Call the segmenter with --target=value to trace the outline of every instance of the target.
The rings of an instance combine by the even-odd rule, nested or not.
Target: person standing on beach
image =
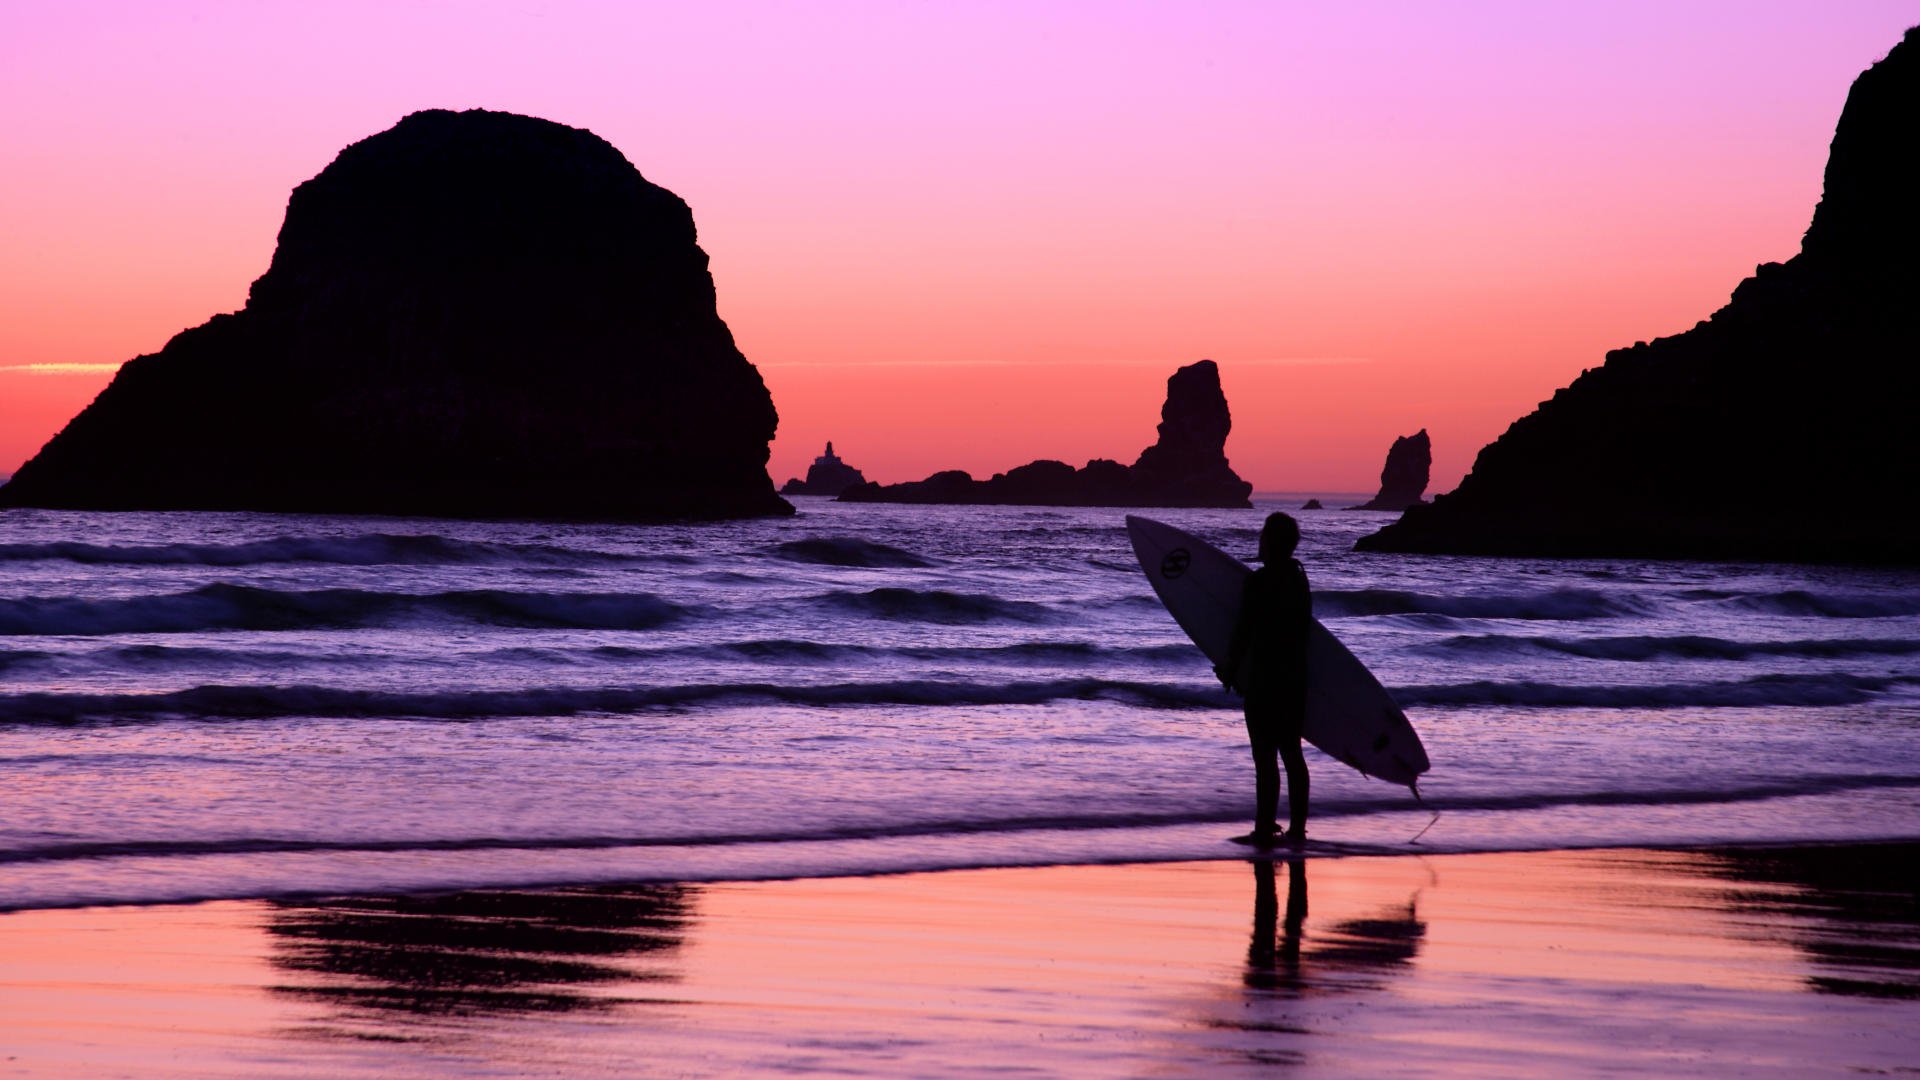
[[[1309,584],[1303,567],[1293,556],[1300,537],[1296,520],[1278,511],[1265,519],[1256,559],[1263,565],[1247,577],[1227,661],[1214,669],[1224,685],[1232,690],[1238,673],[1256,774],[1256,812],[1253,832],[1236,839],[1262,848],[1285,842],[1297,847],[1304,844],[1310,783],[1302,748],[1307,671],[1306,650],[1312,616]],[[1290,814],[1289,828],[1283,833],[1277,823],[1279,768],[1276,757],[1285,765]]]

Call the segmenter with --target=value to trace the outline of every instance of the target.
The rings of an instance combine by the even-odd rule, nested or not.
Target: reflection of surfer
[[[1302,929],[1307,910],[1306,860],[1295,858],[1288,865],[1287,900],[1284,924],[1279,917],[1275,863],[1264,858],[1253,861],[1256,885],[1253,934],[1250,941],[1245,982],[1250,987],[1267,990],[1304,988],[1300,962]]]
[[[1310,589],[1303,567],[1292,556],[1300,537],[1297,523],[1288,514],[1276,512],[1268,516],[1261,533],[1257,559],[1263,565],[1247,577],[1227,661],[1214,670],[1231,690],[1237,672],[1256,772],[1256,814],[1253,832],[1235,839],[1265,848],[1283,840],[1299,847],[1305,841],[1309,780],[1301,744],[1306,702],[1307,642],[1312,621]],[[1290,828],[1282,834],[1277,825],[1279,770],[1276,755],[1285,764],[1290,813]]]
[[[1320,923],[1311,946],[1304,943],[1304,923],[1308,913],[1306,874],[1310,859],[1295,855],[1280,863],[1263,857],[1253,860],[1256,889],[1244,984],[1255,990],[1300,993],[1311,991],[1378,989],[1386,975],[1407,969],[1417,955],[1425,936],[1426,924],[1418,914],[1419,889],[1402,905],[1389,905],[1374,915]],[[1284,913],[1278,896],[1277,876],[1283,864],[1287,875]]]

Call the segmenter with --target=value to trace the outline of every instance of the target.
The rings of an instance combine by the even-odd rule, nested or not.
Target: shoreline
[[[1403,855],[1345,854],[932,871],[746,882],[614,884],[9,911],[0,924],[0,1076],[436,1074],[711,1075],[815,1070],[840,1075],[960,1075],[1003,1069],[1103,1074],[1218,1075],[1300,1063],[1348,1073],[1580,1074],[1624,1069],[1703,1075],[1735,1070],[1762,1075],[1910,1068],[1920,1044],[1920,891],[1914,884],[1920,841]]]
[[[950,865],[886,865],[845,869],[717,873],[702,876],[612,872],[587,875],[526,876],[507,881],[455,880],[413,886],[273,889],[126,899],[87,897],[66,901],[11,904],[0,898],[0,916],[45,911],[140,909],[226,903],[318,901],[341,896],[424,897],[456,893],[662,885],[707,886],[896,878],[920,875],[1026,870],[1067,870],[1084,867],[1150,866],[1214,862],[1421,858],[1640,851],[1682,854],[1728,851],[1809,850],[1912,845],[1920,851],[1920,838],[1909,831],[1844,837],[1625,842],[1602,839],[1536,845],[1523,842],[1433,846],[1319,839],[1302,852],[1279,848],[1264,852],[1222,841],[1217,852],[1196,853],[1190,843],[1175,843],[1167,853],[982,858]],[[614,855],[628,851],[726,849],[727,841],[555,844],[532,840],[483,845],[397,844],[366,848],[361,853],[386,858],[423,858],[476,851],[535,854],[555,852]],[[0,866],[62,865],[94,859],[129,860],[180,858],[137,851],[107,851],[81,858],[20,859]],[[798,838],[768,842],[770,846],[855,843],[905,844],[923,838],[916,834],[899,836]],[[1199,825],[1117,827],[1114,831],[1220,832],[1240,822],[1210,822]],[[1004,841],[1030,836],[1043,838],[1054,830],[1039,828],[977,834]],[[293,847],[283,854],[338,854],[338,849]],[[259,849],[209,853],[201,858],[258,855]]]

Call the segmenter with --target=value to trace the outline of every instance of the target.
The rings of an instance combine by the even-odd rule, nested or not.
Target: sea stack
[[[850,488],[839,497],[844,502],[876,502],[1155,507],[1249,507],[1252,487],[1233,472],[1223,450],[1232,423],[1215,362],[1202,360],[1176,370],[1169,380],[1156,442],[1141,453],[1132,467],[1109,459],[1094,459],[1079,469],[1058,460],[1037,460],[979,482],[962,470],[946,470],[921,481],[889,485],[868,483]]]
[[[1832,141],[1822,196],[1798,254],[1784,264],[1763,264],[1712,317],[1684,333],[1615,351],[1483,449],[1461,486],[1359,543],[1361,550],[1505,555],[1604,556],[1920,563],[1920,535],[1911,527],[1911,503],[1920,485],[1920,304],[1920,159],[1913,136],[1920,119],[1920,27],[1854,82]]]
[[[804,480],[797,478],[790,479],[780,490],[781,495],[837,496],[853,486],[866,482],[861,471],[847,464],[834,453],[832,441],[827,441],[823,454],[816,458]]]
[[[1431,465],[1431,444],[1427,431],[1422,429],[1414,435],[1397,437],[1389,450],[1382,471],[1379,491],[1372,500],[1349,509],[1364,510],[1402,511],[1419,502],[1429,482]]]
[[[1248,507],[1252,487],[1233,471],[1223,450],[1231,427],[1231,418],[1216,364],[1208,359],[1178,369],[1169,379],[1155,443],[1140,454],[1130,470],[1134,490],[1156,501],[1136,505]]]
[[[329,167],[294,190],[269,269],[253,284],[245,308],[176,335],[160,352],[127,362],[104,392],[0,489],[0,505],[101,509],[202,509],[647,520],[790,514],[764,470],[777,419],[768,391],[717,313],[714,285],[686,203],[643,178],[616,148],[589,132],[511,113],[424,111],[343,150]]]

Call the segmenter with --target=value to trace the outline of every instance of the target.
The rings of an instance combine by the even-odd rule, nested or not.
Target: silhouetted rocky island
[[[850,487],[866,482],[861,471],[847,464],[833,452],[832,441],[828,441],[822,455],[816,458],[804,480],[797,478],[790,479],[779,491],[784,495],[838,496]]]
[[[1914,28],[1886,57],[1855,80],[1831,145],[1823,194],[1797,255],[1784,264],[1763,264],[1711,318],[1682,334],[1615,351],[1485,448],[1461,486],[1359,543],[1361,550],[1511,555],[1684,557],[1916,563],[1920,556],[1910,505],[1920,488],[1920,304],[1920,159],[1913,136],[1920,119],[1920,28]]]
[[[1249,507],[1251,486],[1232,471],[1223,450],[1232,422],[1214,361],[1204,360],[1180,368],[1170,377],[1156,443],[1143,451],[1131,467],[1109,459],[1095,459],[1079,470],[1061,461],[1039,460],[979,482],[960,469],[938,473],[922,481],[888,485],[869,483],[850,488],[840,496],[841,501],[868,502],[1170,507]]]
[[[109,509],[217,509],[625,519],[710,518],[789,513],[764,470],[777,417],[767,389],[717,314],[713,282],[686,203],[644,179],[616,148],[587,131],[514,114],[426,110],[343,150],[332,164],[293,192],[270,268],[253,284],[245,309],[178,334],[160,352],[127,362],[104,392],[0,489],[0,505]]]
[[[1367,502],[1350,508],[1360,510],[1402,511],[1420,502],[1430,479],[1431,445],[1427,430],[1422,429],[1414,435],[1398,437],[1390,447],[1381,475],[1381,485],[1375,497]]]

